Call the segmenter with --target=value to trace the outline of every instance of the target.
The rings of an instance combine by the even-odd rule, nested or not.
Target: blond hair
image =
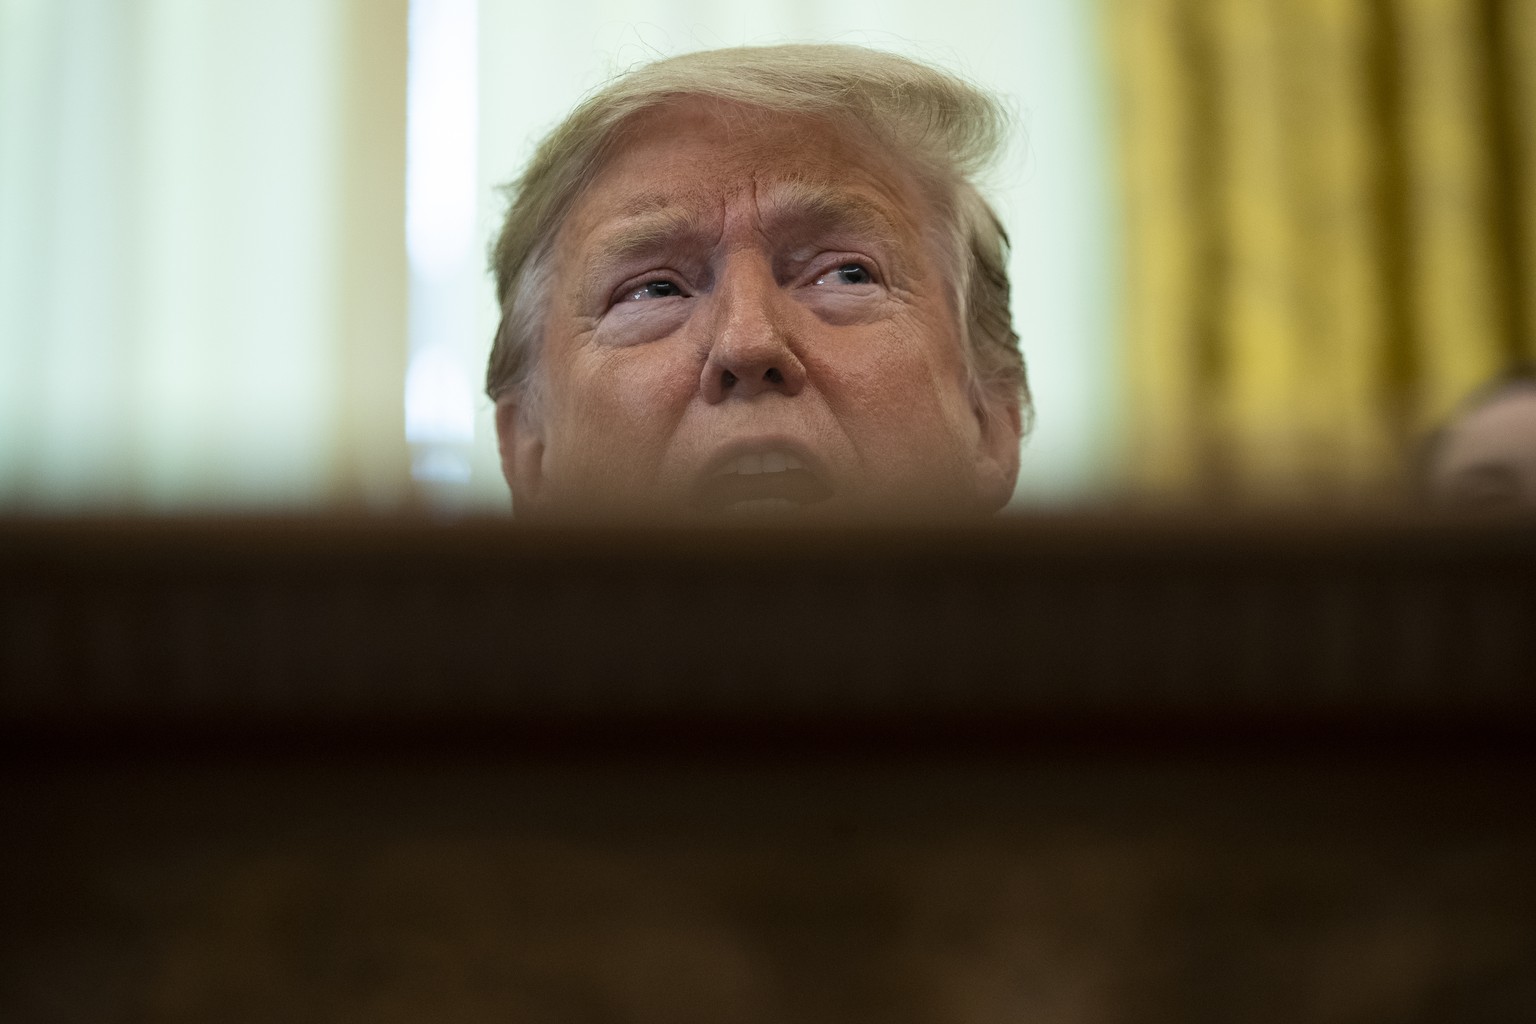
[[[510,205],[492,255],[501,318],[487,367],[486,392],[494,402],[510,396],[524,409],[538,406],[537,338],[543,319],[554,239],[564,219],[635,117],[671,99],[687,95],[730,101],[784,115],[843,125],[852,121],[911,169],[933,204],[946,232],[944,257],[949,264],[973,397],[980,407],[992,411],[997,400],[1019,407],[1027,424],[1029,399],[1023,362],[1009,312],[1008,239],[998,219],[977,188],[974,178],[996,159],[1006,139],[1009,117],[996,99],[952,75],[899,55],[848,45],[802,44],[701,51],[660,60],[625,74],[586,99],[542,142],[524,173],[504,190]]]

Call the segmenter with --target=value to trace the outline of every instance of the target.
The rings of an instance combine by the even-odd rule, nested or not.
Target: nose
[[[714,404],[732,397],[748,398],[775,391],[789,397],[799,393],[805,382],[805,370],[792,345],[792,311],[785,307],[786,299],[768,266],[737,265],[721,276],[713,296],[717,312],[711,323],[712,336],[700,383],[704,398]]]

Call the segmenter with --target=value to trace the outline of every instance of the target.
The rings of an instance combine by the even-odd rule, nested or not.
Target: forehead
[[[681,96],[637,115],[626,127],[621,141],[574,205],[561,230],[561,237],[577,244],[615,222],[673,211],[687,215],[720,214],[732,205],[751,204],[764,214],[782,206],[839,200],[836,205],[852,213],[886,221],[894,232],[915,241],[930,221],[929,210],[913,174],[870,135],[852,125],[837,125],[711,99]]]

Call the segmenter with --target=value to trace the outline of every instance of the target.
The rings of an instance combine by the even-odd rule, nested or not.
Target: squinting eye
[[[625,301],[634,301],[679,296],[683,295],[681,288],[673,282],[663,279],[659,279],[645,284],[624,296]]]
[[[864,265],[857,263],[847,263],[816,279],[815,284],[838,284],[859,285],[873,283],[873,275]]]

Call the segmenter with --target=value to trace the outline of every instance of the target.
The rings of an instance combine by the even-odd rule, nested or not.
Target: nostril
[[[764,379],[771,384],[778,385],[783,384],[783,376],[780,370],[776,368],[769,368],[764,375]]]
[[[728,389],[737,383],[738,379],[734,373],[728,370],[722,371],[721,381],[722,387]]]

